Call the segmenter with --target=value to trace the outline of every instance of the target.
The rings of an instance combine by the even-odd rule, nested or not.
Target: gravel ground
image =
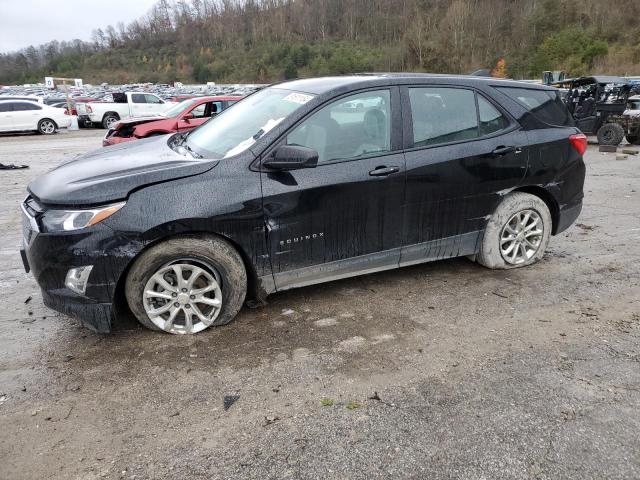
[[[614,154],[600,154],[591,146],[587,154],[586,203],[578,224],[551,240],[547,256],[536,266],[507,272],[489,271],[464,259],[443,261],[301,289],[271,296],[268,307],[242,311],[236,322],[190,338],[148,332],[129,320],[121,321],[113,335],[101,336],[82,328],[77,321],[44,308],[35,280],[23,271],[18,252],[21,234],[18,206],[29,180],[69,157],[99,147],[103,130],[59,134],[51,138],[34,135],[0,137],[0,163],[28,163],[30,170],[2,171],[0,272],[4,307],[0,312],[0,479],[174,478],[178,479],[363,478],[498,479],[640,479],[640,157],[617,161]]]

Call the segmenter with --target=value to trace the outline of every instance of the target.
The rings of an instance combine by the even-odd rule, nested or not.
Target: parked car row
[[[109,85],[105,83],[101,85],[92,85],[86,84],[81,87],[68,86],[70,98],[75,102],[98,101],[113,102],[113,93],[121,93],[132,91],[153,94],[165,101],[172,102],[177,102],[197,96],[245,96],[262,87],[262,85],[252,84],[216,85],[211,84],[203,85],[193,85],[174,87],[164,84],[145,83],[121,85]],[[5,95],[16,95],[42,98],[45,103],[57,103],[66,101],[66,92],[59,90],[49,90],[42,86],[13,86],[0,88],[0,98]]]

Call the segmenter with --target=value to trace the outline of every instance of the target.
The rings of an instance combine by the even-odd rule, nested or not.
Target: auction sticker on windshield
[[[283,98],[284,101],[288,101],[302,105],[307,103],[307,102],[313,98],[313,97],[314,96],[301,93],[292,93]]]

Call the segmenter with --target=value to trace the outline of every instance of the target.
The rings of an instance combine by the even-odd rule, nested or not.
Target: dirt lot
[[[537,266],[508,272],[489,271],[464,259],[445,261],[316,286],[271,296],[267,308],[242,311],[236,322],[189,338],[149,332],[128,321],[120,323],[114,335],[100,336],[81,327],[78,322],[44,308],[35,280],[23,271],[18,252],[21,234],[18,206],[30,179],[69,157],[100,146],[101,130],[59,134],[52,139],[34,135],[0,137],[0,163],[28,163],[30,170],[2,171],[0,266],[3,308],[0,312],[0,479],[175,478],[179,479],[292,478],[629,479],[640,476],[640,157],[617,162],[614,154],[600,154],[591,146],[587,156],[586,204],[578,224],[552,240],[547,256]]]

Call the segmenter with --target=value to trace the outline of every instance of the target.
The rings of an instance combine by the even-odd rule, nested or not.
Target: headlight
[[[101,222],[121,209],[125,205],[125,201],[120,203],[113,204],[92,209],[74,210],[56,210],[54,209],[45,211],[40,218],[44,232],[69,231],[81,229]]]

